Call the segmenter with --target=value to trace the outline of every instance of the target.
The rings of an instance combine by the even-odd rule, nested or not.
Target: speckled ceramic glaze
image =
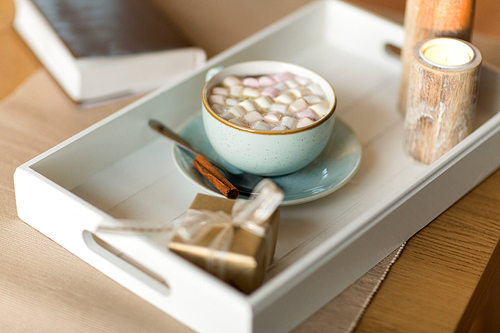
[[[283,191],[285,196],[282,206],[294,205],[308,202],[319,199],[338,190],[343,186],[354,176],[360,165],[362,154],[362,147],[354,132],[339,117],[335,122],[333,133],[324,149],[317,158],[299,171],[282,176],[270,177]],[[233,168],[218,156],[208,140],[204,130],[201,114],[189,120],[179,134],[204,155],[235,174],[242,173],[238,169]],[[193,184],[202,190],[215,195],[221,195],[219,191],[202,176],[193,166],[193,156],[174,145],[173,152],[174,160],[181,173]],[[248,188],[248,183],[243,178],[238,181],[232,183],[238,187]]]
[[[325,147],[332,133],[335,118],[334,113],[336,102],[334,90],[326,80],[316,73],[304,67],[288,63],[273,61],[252,61],[238,64],[224,68],[207,82],[203,90],[203,122],[206,134],[211,144],[219,155],[229,163],[244,171],[265,176],[274,176],[287,174],[298,170],[306,166],[318,156]],[[271,131],[255,130],[237,126],[217,116],[209,106],[207,93],[227,76],[231,75],[240,76],[254,76],[274,73],[289,72],[298,76],[308,78],[321,86],[326,95],[331,109],[329,113],[311,125],[301,128],[284,131]]]

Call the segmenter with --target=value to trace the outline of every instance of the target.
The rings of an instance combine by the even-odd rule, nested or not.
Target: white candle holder
[[[421,41],[415,46],[411,62],[404,128],[404,150],[416,160],[429,165],[471,133],[477,100],[480,68],[482,60],[481,54],[477,48],[471,44],[462,40],[450,38],[437,38]]]

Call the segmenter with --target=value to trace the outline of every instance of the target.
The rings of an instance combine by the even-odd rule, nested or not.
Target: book
[[[200,48],[192,45],[175,27],[162,11],[146,0],[15,0],[15,14],[13,26],[26,43],[67,94],[75,101],[80,103],[96,101],[149,91],[168,82],[172,82],[204,64],[206,59],[206,53]]]

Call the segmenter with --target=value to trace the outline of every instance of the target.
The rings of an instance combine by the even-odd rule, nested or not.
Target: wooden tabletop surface
[[[500,322],[497,315],[500,311],[500,248],[498,244],[500,237],[500,171],[497,171],[409,240],[401,256],[393,267],[364,315],[355,332],[478,332],[495,330],[500,332]],[[6,98],[26,77],[42,66],[11,27],[15,9],[11,0],[0,0],[0,100]],[[307,0],[287,1],[288,7],[279,9],[275,4],[273,15],[260,19],[240,35],[232,35],[220,44],[204,44],[201,33],[197,31],[196,18],[186,14],[193,22],[193,30],[187,33],[196,42],[208,51],[209,56],[219,52],[243,37],[270,23],[277,18],[304,4]],[[500,12],[500,6],[497,0],[477,0],[476,30],[500,38],[500,21],[493,16]],[[379,0],[375,1],[352,1],[368,7],[394,17],[402,17],[404,1]],[[0,188],[5,192],[13,192],[11,174],[2,174]],[[11,200],[1,208],[0,218],[9,217],[15,209]],[[82,123],[72,129],[76,133],[89,124]],[[0,170],[8,170],[5,159],[1,159]],[[2,149],[9,149],[8,142],[0,142]],[[177,14],[185,8],[174,7],[173,11]]]

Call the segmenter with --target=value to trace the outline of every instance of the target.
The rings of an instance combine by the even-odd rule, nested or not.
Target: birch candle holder
[[[482,57],[478,49],[470,43],[458,39],[446,38],[437,38],[421,41],[415,46],[411,62],[404,128],[404,148],[415,160],[428,164],[433,162],[471,133],[476,106],[480,69]]]
[[[408,88],[408,84],[411,61],[413,54],[413,48],[419,42],[426,39],[436,37],[450,37],[470,41],[475,5],[475,0],[407,0],[405,10],[404,26],[405,30],[405,43],[402,49],[401,55],[402,65],[402,73],[398,105],[400,112],[404,115],[406,111],[406,99]]]

